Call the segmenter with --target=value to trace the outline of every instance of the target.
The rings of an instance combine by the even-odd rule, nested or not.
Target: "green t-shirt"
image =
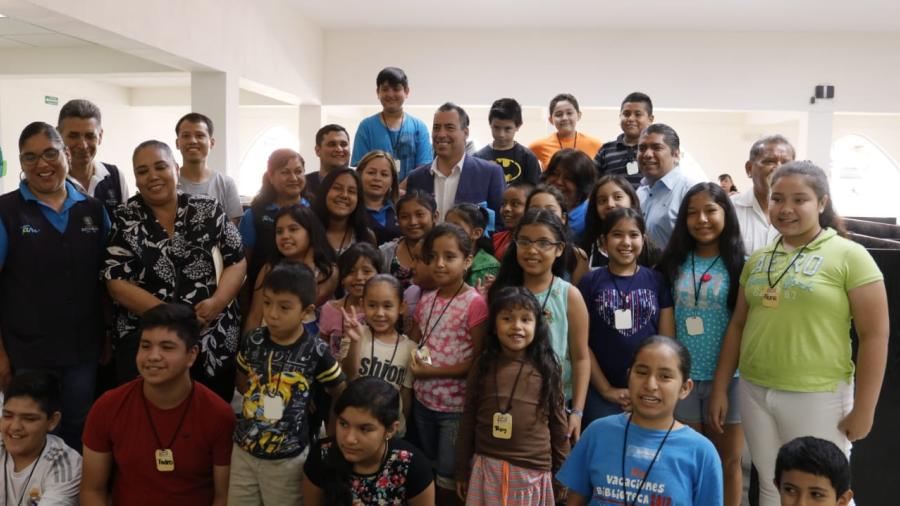
[[[482,279],[489,275],[496,276],[499,271],[500,264],[498,260],[482,249],[479,249],[473,258],[467,283],[471,286],[475,286],[477,281]]]
[[[826,229],[806,249],[778,283],[778,307],[769,309],[761,304],[769,286],[767,272],[770,259],[777,246],[771,266],[772,283],[782,274],[800,250],[785,252],[779,240],[755,252],[745,265],[740,279],[749,309],[741,343],[739,368],[743,379],[764,387],[797,392],[814,392],[835,391],[840,382],[850,382],[854,372],[849,334],[851,322],[851,314],[848,292],[860,286],[881,280],[883,276],[870,254],[860,245],[837,235],[833,229]]]

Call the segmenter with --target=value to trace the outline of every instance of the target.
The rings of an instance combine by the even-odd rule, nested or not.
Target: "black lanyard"
[[[792,267],[798,259],[804,252],[809,245],[819,236],[824,229],[820,228],[816,235],[806,243],[794,257],[787,267],[777,278],[773,284],[771,278],[771,269],[774,257],[777,251],[778,245],[780,245],[783,239],[783,236],[779,238],[772,252],[767,269],[767,280],[769,288],[774,288]]]
[[[541,307],[541,312],[545,314],[545,308],[547,304],[551,294],[551,292],[555,282],[555,275],[551,277],[551,282],[548,288]]]
[[[511,409],[515,392],[523,369],[526,361],[523,359],[520,364],[520,366],[514,381],[505,410],[501,407],[500,398],[500,385],[498,379],[498,373],[499,365],[495,367],[495,383],[497,391],[496,402],[498,411],[506,415]]]
[[[21,492],[15,506],[19,506],[23,500],[24,496],[28,489],[28,485],[30,482],[46,447],[47,442],[45,438],[44,444],[38,456],[32,464],[31,469],[26,480],[23,484]],[[4,456],[4,500],[5,504],[12,506],[7,499],[7,489],[8,483],[13,480],[11,476],[7,477],[6,474],[6,470],[8,467],[8,462],[9,454],[8,451]],[[15,496],[15,492],[13,489],[13,493]]]
[[[385,377],[395,358],[399,345],[401,338],[401,336],[398,332],[396,338],[393,351],[390,359],[382,370],[383,371],[381,379],[385,379]],[[371,347],[370,356],[374,362],[375,352],[375,342],[376,338],[373,331],[372,333],[371,338]],[[370,371],[372,370],[370,367]]]
[[[720,256],[716,256],[712,263],[709,266],[702,274],[698,283],[695,272],[695,256],[692,251],[691,256],[692,278],[693,282],[692,286],[694,289],[694,297],[695,301],[694,308],[698,307],[699,296],[702,284],[710,279],[707,276],[709,272],[719,260]]]
[[[571,149],[577,149],[577,141],[578,133],[576,130],[574,137],[573,148]],[[556,135],[560,149],[560,150],[564,149],[563,146],[561,139],[558,132],[557,133]]]
[[[453,301],[460,292],[465,284],[465,281],[463,280],[452,297],[450,299],[442,310],[434,324],[429,331],[428,329],[434,309],[438,299],[439,293],[439,288],[435,293],[434,299],[430,309],[429,315],[426,321],[425,328],[426,332],[418,346],[419,349],[425,346],[428,339],[432,334],[444,315],[451,305]]]
[[[278,374],[278,380],[274,389],[269,392],[272,397],[279,391],[283,373],[288,361],[286,357],[282,362],[281,367],[277,374]],[[268,362],[268,368],[267,372],[268,374],[267,383],[271,384],[273,379],[272,370],[272,363],[274,352],[276,350],[272,350],[269,355]]]
[[[190,388],[187,404],[182,414],[170,441],[170,442],[167,446],[163,446],[156,427],[153,421],[150,411],[148,407],[146,398],[141,389],[141,398],[143,402],[144,409],[152,430],[159,449],[164,450],[168,449],[171,450],[174,443],[190,408],[193,398],[193,381]]]
[[[635,277],[640,267],[636,265],[630,281],[626,291],[624,292],[620,289],[616,280],[616,275],[608,268],[607,268],[616,290],[618,298],[620,299],[620,304],[616,304],[621,309],[626,309],[626,305],[629,303],[630,291],[635,279]]]
[[[673,428],[675,423],[674,417],[672,423],[666,433],[645,473],[635,494],[635,499],[630,504],[633,506],[637,503],[639,496],[654,465],[659,457],[661,450]],[[623,496],[622,501],[625,506],[629,506],[627,494],[625,467],[625,463],[627,447],[627,440],[630,424],[631,426],[631,417],[629,416],[626,424],[623,442],[621,471],[622,475],[622,484]]]
[[[400,126],[397,131],[396,140],[395,140],[391,130],[387,122],[383,112],[381,112],[381,118],[387,132],[391,146],[393,156],[398,156],[397,150],[402,136],[405,115],[402,115],[401,118]]]

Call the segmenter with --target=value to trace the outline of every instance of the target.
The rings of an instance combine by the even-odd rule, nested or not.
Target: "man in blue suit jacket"
[[[495,213],[499,213],[505,186],[504,172],[498,164],[471,156],[467,156],[465,151],[468,134],[469,117],[462,107],[449,102],[438,108],[434,116],[432,135],[432,143],[436,157],[432,163],[420,166],[411,172],[407,179],[407,191],[417,189],[434,194],[441,220],[455,203],[468,202],[478,205],[486,204]]]

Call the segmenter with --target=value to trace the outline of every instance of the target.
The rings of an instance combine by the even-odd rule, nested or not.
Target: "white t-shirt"
[[[41,506],[75,506],[79,504],[79,490],[82,472],[82,457],[73,449],[67,446],[61,438],[48,433],[46,446],[38,459],[31,465],[19,472],[13,472],[14,465],[12,457],[8,456],[5,447],[0,442],[0,456],[5,464],[4,478],[11,489],[7,497],[0,497],[0,506],[29,505],[29,500],[36,499]],[[19,503],[15,503],[20,497],[23,497]]]

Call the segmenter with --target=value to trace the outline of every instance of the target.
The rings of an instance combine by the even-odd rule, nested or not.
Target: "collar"
[[[807,251],[815,250],[821,247],[824,242],[837,235],[837,231],[834,229],[829,227],[822,230],[818,237],[809,244],[806,248]],[[782,242],[782,237],[779,233],[776,240],[774,240],[761,249],[766,253],[770,253],[774,252],[776,245]],[[792,255],[800,249],[798,248],[790,252]],[[782,251],[783,253],[783,246]]]
[[[379,214],[384,212],[389,209],[394,209],[394,203],[389,200],[387,200],[385,204],[378,209],[366,208],[367,210],[371,212],[375,212]]]
[[[457,163],[453,165],[451,169],[451,173],[449,176],[445,176],[437,170],[437,158],[435,158],[431,165],[430,170],[433,177],[449,177],[457,173],[461,174],[464,164],[466,156],[464,152],[462,156]]]
[[[67,194],[64,202],[63,209],[64,210],[72,204],[85,200],[87,198],[84,194],[77,190],[75,186],[71,182],[67,180],[65,186]],[[34,201],[45,206],[31,191],[28,187],[26,181],[21,181],[19,187],[20,192],[26,201]]]
[[[89,185],[93,186],[93,181],[101,181],[111,174],[103,163],[95,159],[92,161],[93,169]],[[87,194],[89,189],[84,188],[78,180],[73,177],[72,178],[71,173],[67,177],[67,181],[71,183],[75,187],[77,191]]]
[[[655,187],[658,183],[662,183],[667,188],[671,191],[675,185],[683,176],[683,175],[680,169],[680,165],[676,165],[671,171],[661,178],[650,184],[646,177],[641,179],[641,184],[651,188]]]
[[[618,135],[615,141],[616,148],[620,150],[629,149],[636,149],[637,147],[636,145],[630,146],[625,143],[625,133]]]

